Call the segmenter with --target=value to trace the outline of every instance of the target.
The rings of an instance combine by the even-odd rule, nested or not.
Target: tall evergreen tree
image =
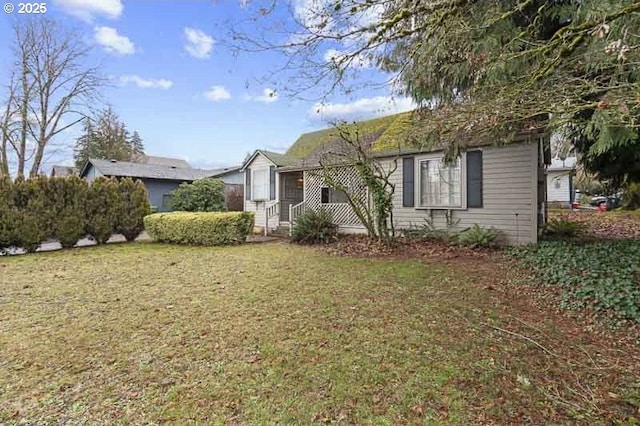
[[[131,151],[131,155],[132,159],[144,155],[144,146],[143,141],[138,132],[134,131],[132,136],[130,140]]]
[[[323,99],[334,90],[353,94],[359,87],[351,77],[371,75],[360,71],[376,67],[397,77],[394,86],[400,94],[408,95],[425,108],[416,117],[416,143],[448,146],[450,157],[464,150],[469,141],[481,138],[497,143],[510,141],[515,132],[528,131],[549,124],[552,130],[564,132],[573,143],[585,168],[615,183],[640,181],[640,97],[640,33],[640,2],[636,0],[338,0],[334,1],[303,2],[283,10],[274,2],[274,7],[265,10],[258,2],[248,6],[256,15],[235,25],[230,43],[246,51],[276,50],[281,53],[287,85],[283,90],[295,95],[302,93]],[[288,42],[281,39],[282,27],[293,35]]]
[[[74,160],[77,168],[81,168],[89,158],[106,159],[124,161],[130,161],[135,159],[144,154],[144,149],[141,137],[135,131],[132,137],[124,122],[123,123],[110,105],[106,110],[102,111],[98,117],[93,120],[87,119],[85,123],[83,135],[77,139],[74,151]]]

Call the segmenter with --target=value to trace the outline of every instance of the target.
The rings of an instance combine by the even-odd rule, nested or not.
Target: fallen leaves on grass
[[[496,250],[484,249],[474,249],[466,247],[449,245],[442,242],[428,241],[416,238],[399,238],[392,244],[387,244],[365,236],[351,235],[347,235],[339,237],[335,243],[319,246],[321,250],[334,255],[359,258],[429,259],[434,260],[448,260],[458,258],[467,258],[482,259]]]
[[[608,212],[586,211],[575,212],[567,211],[554,211],[549,215],[554,218],[562,218],[579,223],[583,223],[586,227],[588,236],[605,239],[640,239],[640,215],[629,212],[622,212],[614,211]]]

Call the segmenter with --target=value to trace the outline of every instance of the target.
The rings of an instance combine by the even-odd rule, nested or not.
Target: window
[[[420,172],[420,206],[425,207],[462,207],[462,193],[461,162],[459,157],[454,164],[448,165],[444,163],[441,159],[430,159],[420,161],[419,174]]]
[[[270,182],[269,169],[256,169],[252,171],[252,200],[268,200],[270,195]]]
[[[321,204],[338,203],[348,203],[347,195],[342,191],[333,188],[327,187],[321,187]]]

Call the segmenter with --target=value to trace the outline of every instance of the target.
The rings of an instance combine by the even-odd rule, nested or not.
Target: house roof
[[[52,167],[51,176],[61,177],[68,176],[76,175],[78,174],[78,170],[74,167],[70,166],[65,166],[55,165],[53,166]]]
[[[148,164],[181,168],[191,168],[191,166],[186,160],[174,158],[157,156],[142,155],[134,159],[136,163]]]
[[[239,170],[242,171],[254,160],[256,156],[260,154],[267,158],[269,161],[277,167],[286,167],[297,166],[301,164],[301,160],[297,158],[288,155],[265,150],[258,149],[250,156],[246,159],[242,165]]]
[[[129,177],[155,179],[186,181],[191,181],[207,177],[216,177],[230,172],[231,169],[206,170],[154,164],[145,164],[112,160],[89,159],[79,176],[85,176],[89,164],[91,164],[105,176]]]
[[[342,129],[348,133],[357,131],[359,141],[370,148],[377,156],[387,156],[408,153],[440,151],[448,147],[443,144],[435,145],[428,143],[424,126],[424,119],[410,111],[345,125]],[[305,164],[317,164],[325,154],[343,154],[350,149],[342,138],[339,129],[334,127],[300,135],[298,139],[286,152],[286,156],[300,159]],[[526,123],[520,131],[515,133],[512,141],[521,141],[546,132],[544,128],[536,127],[527,128]],[[465,147],[479,147],[495,144],[496,140],[470,137],[465,143]]]
[[[382,151],[405,144],[407,134],[413,124],[411,113],[402,113],[363,121],[345,126],[347,130],[357,127],[360,139],[365,139],[372,144],[375,150]],[[340,136],[340,132],[334,127],[303,134],[295,142],[287,151],[286,155],[291,157],[309,160],[313,157],[318,157],[321,151],[332,151],[337,147],[344,144]]]

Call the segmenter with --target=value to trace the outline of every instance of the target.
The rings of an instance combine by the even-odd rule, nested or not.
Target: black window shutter
[[[245,196],[246,200],[251,200],[251,170],[246,168],[245,173]]]
[[[276,177],[275,166],[270,166],[270,200],[275,200],[276,196]]]
[[[467,207],[472,208],[479,208],[483,207],[483,187],[482,176],[483,172],[482,151],[476,150],[467,152]]]
[[[403,207],[414,207],[415,192],[414,177],[414,157],[404,157],[403,160]]]

